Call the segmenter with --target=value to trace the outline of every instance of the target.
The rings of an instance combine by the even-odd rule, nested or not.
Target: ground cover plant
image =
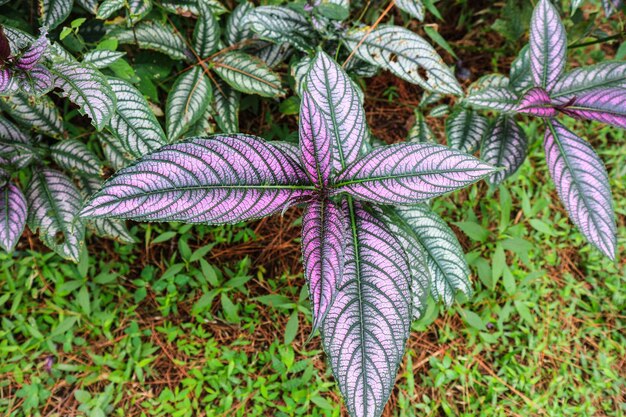
[[[10,252],[1,270],[2,370],[9,376],[1,386],[0,404],[9,415],[71,413],[98,415],[137,413],[193,415],[201,409],[210,415],[337,415],[340,391],[350,415],[478,414],[507,398],[505,409],[524,414],[618,414],[623,391],[623,347],[621,308],[618,237],[623,221],[619,131],[567,120],[591,119],[621,127],[624,63],[605,60],[604,55],[624,57],[617,45],[621,4],[584,2],[506,4],[502,9],[462,2],[325,3],[223,4],[213,1],[159,2],[143,1],[46,1],[34,12],[24,0],[2,5],[0,130],[3,248]],[[576,382],[563,398],[552,398],[560,382],[541,371],[541,396],[515,375],[533,375],[549,352],[532,344],[534,336],[554,339],[567,359],[556,375],[598,372],[609,377],[610,387],[595,379],[583,390]],[[584,322],[583,333],[569,343],[537,328],[543,315],[570,298],[573,290],[575,306],[590,315],[569,311],[559,320]],[[588,241],[617,263],[610,265],[585,248],[555,205],[548,172],[568,213]],[[471,36],[492,36],[489,27],[508,40],[485,56]],[[216,223],[220,226],[140,225],[119,219]],[[462,40],[440,19],[458,15],[457,26],[469,30]],[[433,199],[484,177],[490,185]],[[507,362],[505,351],[526,357],[525,345],[535,353],[530,363]],[[62,263],[39,245],[30,232],[38,233],[40,241],[78,266]],[[596,287],[604,277],[601,294],[589,300],[590,286],[575,284],[586,277]],[[441,318],[428,328],[443,310],[437,303],[457,311],[460,320]],[[252,335],[259,329],[270,329],[260,347]],[[507,78],[499,73],[521,47]],[[111,348],[122,355],[119,360],[97,356]],[[30,279],[21,272],[29,261],[37,266]],[[298,280],[301,239],[305,282]],[[543,136],[547,164],[537,163]],[[525,323],[524,332],[510,330],[515,319]],[[216,257],[234,248],[227,265]],[[117,243],[92,239],[90,230]],[[498,350],[498,340],[517,339]],[[475,58],[493,63],[474,68]],[[130,383],[140,391],[123,395]],[[273,219],[238,224],[273,214]],[[107,266],[101,248],[114,260]],[[459,330],[468,347],[459,347]],[[409,144],[385,145],[406,138]],[[575,69],[564,71],[568,57]],[[36,312],[42,296],[47,307]],[[274,341],[277,328],[285,341]],[[267,356],[257,352],[271,346]]]

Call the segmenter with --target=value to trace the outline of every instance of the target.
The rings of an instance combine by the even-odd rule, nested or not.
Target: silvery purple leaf
[[[527,137],[521,128],[511,116],[502,115],[498,117],[495,125],[485,138],[481,151],[481,158],[494,166],[504,168],[504,170],[493,173],[489,178],[488,182],[493,185],[498,185],[505,179],[511,175],[521,166],[527,155],[528,141]]]
[[[410,270],[406,255],[400,243],[384,223],[367,212],[361,204],[349,201],[345,209],[352,225],[351,238],[348,242],[343,280],[322,327],[322,340],[334,375],[351,416],[380,417],[394,384],[398,368],[404,353],[406,339],[408,338],[411,313],[410,282]]]
[[[558,122],[553,120],[548,126],[544,143],[547,164],[560,198],[568,212],[571,219],[586,238],[604,254],[610,258],[615,260],[616,244],[616,233],[615,216],[608,176],[603,163],[587,142],[574,134]]]
[[[556,83],[551,94],[552,99],[563,105],[578,95],[585,94],[594,90],[615,87],[626,88],[626,63],[622,62],[604,62],[594,65],[577,68],[565,73]]]
[[[308,74],[305,88],[322,113],[327,124],[333,133],[332,142],[333,168],[337,173],[357,159],[361,150],[363,142],[367,137],[367,127],[363,107],[354,86],[348,76],[338,64],[323,52],[318,52],[311,66]]]
[[[7,95],[13,91],[12,85],[13,83],[13,75],[12,71],[7,68],[2,68],[0,71],[0,95]]]
[[[84,224],[77,216],[82,203],[80,192],[70,179],[60,172],[49,168],[41,168],[35,170],[28,186],[26,196],[28,203],[28,226],[34,232],[38,230],[40,240],[62,257],[77,262],[80,254],[80,248],[83,242],[84,232]]]
[[[539,0],[534,10],[531,21],[530,34],[530,60],[533,78],[536,86],[541,87],[550,92],[563,72],[565,67],[567,48],[567,37],[557,9],[551,4],[550,0]]]
[[[50,97],[45,95],[36,98],[27,96],[21,93],[17,93],[0,100],[0,107],[5,111],[18,123],[28,128],[55,138],[62,138],[64,134],[63,121],[57,107]]]
[[[308,194],[312,187],[299,164],[271,143],[256,137],[243,135],[226,135],[209,138],[197,138],[166,146],[140,159],[132,165],[117,172],[88,203],[81,214],[87,217],[131,218],[136,220],[185,221],[195,223],[232,223],[262,217],[281,212]]]
[[[553,105],[550,97],[544,89],[540,87],[534,87],[526,92],[520,101],[517,108],[517,112],[527,114],[538,117],[546,118],[555,117],[557,112]]]
[[[18,73],[18,84],[22,91],[30,95],[39,96],[44,94],[51,90],[53,86],[51,73],[47,68],[42,65],[36,65],[33,69],[27,72]]]
[[[96,155],[83,143],[75,139],[67,139],[57,143],[50,147],[50,153],[54,161],[62,168],[68,171],[76,171],[82,174],[97,176],[102,175],[102,166]]]
[[[471,156],[444,146],[431,144],[397,144],[378,148],[348,167],[336,178],[334,186],[334,194],[347,193],[366,201],[383,204],[414,204],[467,186],[494,172],[493,167]]]
[[[49,44],[47,37],[47,31],[42,28],[40,37],[22,54],[18,58],[15,64],[17,68],[25,71],[32,70],[38,63],[44,54]]]
[[[27,205],[25,197],[19,187],[11,182],[8,182],[0,188],[0,245],[5,251],[10,252],[13,250],[23,232],[27,216]]]
[[[489,110],[508,113],[514,112],[518,101],[518,96],[506,87],[489,87],[482,90],[470,92],[464,100],[465,103],[476,109]]]
[[[328,186],[331,176],[332,160],[332,140],[333,132],[331,131],[323,114],[311,96],[307,91],[303,91],[300,112],[300,123],[299,132],[301,152],[303,165],[312,182],[319,187],[324,187]]]
[[[348,221],[342,208],[329,200],[321,200],[310,203],[303,214],[302,223],[302,249],[304,260],[304,269],[310,295],[313,318],[313,327],[312,334],[321,325],[331,304],[335,297],[337,288],[341,283],[344,268],[345,250],[348,233]]]
[[[595,120],[622,128],[626,128],[626,88],[609,88],[605,89],[596,90],[577,96],[571,105],[561,108],[562,112],[574,118]]]
[[[508,87],[519,95],[533,86],[533,79],[530,61],[530,50],[529,45],[525,45],[511,65],[509,76],[509,83]]]
[[[488,129],[488,122],[486,118],[478,114],[476,111],[464,108],[460,108],[451,114],[446,121],[446,135],[449,147],[471,154],[478,148],[482,140]]]
[[[621,0],[602,0],[603,7],[605,11],[606,16],[609,17],[623,6],[623,1]]]

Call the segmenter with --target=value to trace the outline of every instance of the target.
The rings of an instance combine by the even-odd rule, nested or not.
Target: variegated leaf
[[[82,62],[90,64],[99,69],[105,68],[112,64],[125,55],[125,52],[114,51],[106,50],[94,50],[84,54]]]
[[[548,125],[544,143],[547,164],[560,198],[568,212],[573,222],[587,239],[604,254],[610,258],[615,260],[616,246],[616,231],[615,216],[608,176],[603,163],[588,143],[570,131],[558,122],[553,120]]]
[[[588,119],[595,120],[612,125],[617,127],[626,128],[626,88],[608,88],[606,89],[594,90],[576,97],[572,104],[561,109],[567,115],[580,119]]]
[[[242,40],[251,38],[251,32],[246,23],[246,15],[254,9],[254,5],[248,1],[244,1],[237,5],[229,16],[226,23],[225,34],[226,43],[230,46],[232,46],[242,41]]]
[[[73,62],[68,62],[55,65],[52,71],[54,76],[54,86],[61,90],[61,95],[68,98],[74,103],[79,106],[79,111],[83,114],[89,116],[97,130],[102,130],[109,122],[114,111],[116,101],[115,96],[102,73],[90,65],[81,64]]]
[[[19,169],[28,165],[36,156],[36,151],[32,145],[29,136],[23,132],[14,124],[0,115],[0,156],[3,162],[13,166]]]
[[[277,66],[286,60],[290,56],[293,51],[289,43],[276,44],[268,42],[261,42],[264,44],[252,53],[271,68],[273,68]]]
[[[101,145],[105,158],[113,169],[118,170],[130,164],[135,158],[127,151],[125,149],[121,141],[112,135],[102,132],[97,135]]]
[[[383,204],[414,204],[467,186],[485,177],[494,171],[493,167],[471,156],[444,146],[431,144],[411,143],[386,146],[374,149],[368,154],[348,167],[335,179],[334,194],[347,193],[366,201]]]
[[[153,7],[152,0],[127,0],[129,17],[133,25],[150,13]]]
[[[551,98],[563,105],[576,96],[590,92],[594,90],[615,87],[626,88],[626,63],[622,62],[603,62],[594,65],[577,68],[565,73],[556,83],[551,93]]]
[[[520,101],[516,110],[520,113],[523,113],[538,117],[546,118],[555,117],[557,112],[548,93],[542,87],[534,87],[526,92]]]
[[[73,0],[38,0],[40,16],[40,21],[41,25],[46,27],[51,30],[55,28],[63,22],[70,14],[73,4]]]
[[[425,89],[445,94],[462,95],[462,89],[451,71],[431,45],[420,36],[402,27],[382,25],[368,33],[369,28],[363,28],[350,31],[345,35],[344,41],[349,48],[356,51],[356,55],[367,62],[381,67],[390,71],[400,78],[420,86]]]
[[[87,11],[95,15],[97,12],[98,4],[98,0],[76,0],[77,5],[78,4],[82,7]]]
[[[239,132],[239,119],[240,93],[229,86],[224,82],[218,79],[214,92],[214,101],[211,110],[214,118],[221,131],[225,133],[235,133]]]
[[[605,11],[605,14],[609,17],[623,6],[623,0],[602,0],[602,4]]]
[[[15,67],[24,71],[33,70],[37,65],[43,56],[49,46],[49,42],[47,36],[47,29],[43,28],[41,32],[40,36],[31,44],[27,50],[20,54],[15,64]]]
[[[344,267],[345,251],[348,234],[348,221],[342,208],[329,200],[323,200],[310,203],[303,214],[302,223],[302,250],[304,258],[304,270],[310,295],[313,317],[313,334],[323,322],[327,312],[334,300],[337,289],[341,284]]]
[[[188,129],[183,136],[183,138],[206,137],[212,135],[216,133],[216,124],[212,117],[211,110],[211,106],[209,105],[202,116],[194,123]]]
[[[120,44],[136,44],[139,48],[153,50],[160,52],[170,57],[175,60],[184,60],[189,59],[193,56],[186,46],[184,41],[180,35],[172,30],[170,27],[155,21],[142,21],[136,25],[133,29],[125,30],[114,30],[109,33],[110,37],[117,39]]]
[[[346,209],[351,223],[351,234],[346,251],[346,261],[341,285],[323,324],[322,333],[323,345],[350,415],[374,417],[380,416],[391,392],[409,333],[411,310],[410,287],[410,271],[406,255],[400,243],[384,223],[370,214],[358,203],[350,203]]]
[[[530,35],[530,61],[534,83],[536,87],[541,87],[550,92],[563,72],[565,67],[567,48],[567,37],[557,9],[551,4],[550,0],[539,0],[536,6],[531,20]]]
[[[53,87],[52,80],[52,76],[49,70],[42,65],[36,65],[35,67],[28,71],[21,72],[17,77],[19,88],[28,95],[36,96],[40,96],[50,91]]]
[[[101,4],[98,7],[97,14],[97,18],[102,19],[107,19],[117,12],[122,9],[125,5],[126,0],[103,0]]]
[[[77,171],[82,174],[99,176],[102,172],[101,164],[96,155],[83,143],[74,139],[67,139],[57,143],[50,148],[52,158],[62,168],[69,171]]]
[[[192,69],[184,73],[177,78],[168,96],[166,106],[166,128],[168,140],[173,141],[180,137],[191,125],[200,119],[205,113],[212,98],[212,90],[210,82],[200,66],[194,66]]]
[[[516,94],[507,88],[502,88],[490,87],[483,90],[472,92],[465,98],[464,102],[476,109],[490,110],[507,113],[514,112],[517,106],[518,98]]]
[[[32,97],[28,97],[22,94],[15,94],[0,100],[2,109],[8,113],[15,121],[24,126],[46,135],[57,138],[63,137],[64,131],[62,119],[57,107],[48,96],[43,96],[36,98]]]
[[[108,82],[115,95],[117,104],[115,111],[111,118],[109,129],[118,139],[124,150],[134,157],[139,157],[159,148],[168,142],[156,117],[150,108],[148,102],[136,88],[124,80],[109,78]]]
[[[470,277],[470,271],[465,259],[463,250],[455,234],[443,220],[425,204],[420,204],[414,206],[396,209],[399,219],[399,224],[412,231],[413,236],[420,246],[425,257],[431,278],[430,292],[434,298],[442,301],[448,306],[453,303],[456,292],[460,291],[470,298],[472,291]]]
[[[266,97],[277,97],[284,96],[285,92],[281,85],[280,77],[274,72],[263,62],[259,59],[243,52],[237,51],[230,51],[215,57],[213,70],[234,89],[249,94],[257,94]]]
[[[295,86],[294,89],[297,94],[301,96],[304,90],[306,84],[307,76],[311,66],[313,59],[306,56],[291,65],[291,75],[294,79]]]
[[[425,10],[424,5],[421,0],[396,0],[396,4],[399,8],[418,20],[423,21],[425,14]]]
[[[314,32],[306,18],[293,10],[286,7],[274,6],[260,6],[247,13],[245,19],[245,25],[262,39],[276,43],[289,43],[298,49],[304,52],[308,52],[312,50],[315,43],[311,40]]]
[[[332,143],[333,133],[330,128],[323,113],[315,102],[312,96],[307,91],[303,91],[300,112],[299,138],[303,165],[312,183],[319,187],[324,187],[328,186],[330,182],[333,158],[332,153]]]
[[[0,247],[7,252],[12,252],[23,232],[27,217],[27,204],[26,199],[19,187],[11,182],[8,182],[0,187]]]
[[[417,110],[415,112],[415,122],[409,130],[408,134],[407,141],[411,142],[420,143],[432,143],[436,142],[436,138],[430,127],[427,123],[425,117],[421,111]]]
[[[280,212],[304,197],[312,187],[299,164],[271,143],[252,136],[231,135],[191,139],[171,145],[167,145],[139,160],[134,164],[117,172],[87,204],[82,214],[89,217],[130,218],[138,220],[181,221],[196,223],[228,223],[263,217]]]
[[[534,84],[530,60],[530,50],[529,45],[525,45],[511,65],[509,77],[509,88],[518,94],[520,94],[531,88]]]
[[[320,110],[328,127],[333,131],[332,142],[333,167],[335,172],[339,172],[358,158],[363,145],[367,138],[367,128],[364,110],[356,89],[348,76],[339,65],[326,54],[319,51],[310,67],[305,87]]]
[[[60,172],[49,168],[35,169],[27,190],[26,196],[28,203],[28,226],[34,232],[38,230],[40,240],[62,257],[77,262],[80,254],[80,248],[83,243],[84,231],[84,224],[77,216],[82,203],[80,192],[70,179]]]
[[[200,0],[198,3],[199,13],[193,35],[193,47],[197,55],[202,59],[209,57],[217,49],[220,38],[220,27],[217,20],[213,15],[208,5],[204,0]]]
[[[471,154],[480,146],[482,139],[485,135],[488,129],[488,122],[486,118],[478,114],[476,111],[464,108],[460,108],[450,115],[446,122],[446,134],[448,146],[459,150],[466,153]]]
[[[161,7],[169,12],[184,16],[195,15],[199,15],[198,0],[164,0],[159,2],[160,7]],[[202,0],[208,4],[213,14],[217,16],[226,13],[228,10],[221,4],[219,0]]]
[[[485,138],[481,151],[481,158],[485,161],[497,167],[505,169],[494,173],[489,177],[488,182],[493,185],[497,185],[513,174],[521,165],[526,157],[528,149],[528,140],[526,135],[521,128],[511,116],[502,115],[498,117],[495,125]]]

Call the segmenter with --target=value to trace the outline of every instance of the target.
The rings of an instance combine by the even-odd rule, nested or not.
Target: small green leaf
[[[299,323],[298,318],[298,314],[297,310],[292,313],[289,319],[285,328],[284,341],[285,344],[291,344],[295,338],[297,334]]]

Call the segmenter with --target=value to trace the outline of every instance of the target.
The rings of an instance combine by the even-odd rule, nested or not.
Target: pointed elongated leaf
[[[626,128],[626,88],[609,88],[597,90],[582,94],[575,98],[573,104],[562,109],[565,114],[575,118],[595,120],[622,128]]]
[[[77,171],[82,174],[99,176],[97,175],[101,175],[101,164],[95,154],[83,143],[74,139],[66,139],[54,145],[50,148],[52,159],[61,167],[69,171]]]
[[[304,259],[304,269],[310,294],[313,317],[313,333],[321,325],[334,299],[338,287],[341,283],[344,265],[346,242],[348,234],[348,223],[343,209],[329,200],[310,202],[303,215],[302,222],[302,248]]]
[[[534,82],[533,79],[530,61],[530,50],[529,45],[525,45],[511,65],[509,76],[509,88],[518,94],[520,94],[532,87]]]
[[[36,96],[40,96],[49,92],[52,88],[52,76],[49,70],[42,65],[37,65],[29,71],[21,72],[17,77],[19,88],[28,95]]]
[[[346,259],[342,283],[323,324],[322,335],[325,350],[349,412],[353,416],[379,417],[391,392],[399,365],[402,359],[409,330],[411,310],[409,264],[400,243],[384,223],[371,215],[359,203],[351,203],[347,209],[352,227],[351,234],[346,251]]]
[[[105,68],[112,64],[125,55],[125,52],[105,50],[94,50],[87,53],[83,56],[83,62],[90,64],[99,69]]]
[[[2,68],[0,71],[0,95],[10,95],[14,93],[18,88],[15,78],[14,73],[10,69],[6,68]]]
[[[587,142],[574,134],[558,122],[553,120],[549,125],[546,132],[544,144],[547,164],[560,198],[574,223],[586,238],[604,254],[610,258],[615,260],[616,244],[616,232],[615,217],[608,175],[603,163]]]
[[[212,97],[212,89],[209,81],[203,70],[200,66],[194,66],[192,69],[179,76],[175,82],[168,96],[166,106],[166,125],[167,135],[170,141],[173,141],[180,137],[191,125],[200,119],[205,113]]]
[[[312,40],[314,31],[305,17],[294,11],[286,7],[274,6],[260,6],[247,13],[245,19],[245,25],[262,39],[276,43],[289,43],[298,49],[304,52],[310,52],[315,44]]]
[[[128,11],[131,24],[135,24],[149,14],[152,9],[152,0],[128,0]]]
[[[424,5],[421,0],[396,0],[396,4],[399,8],[418,20],[423,21],[425,14],[425,10]]]
[[[316,185],[322,187],[328,186],[331,178],[332,158],[332,133],[323,114],[309,93],[304,91],[302,97],[300,112],[300,124],[299,131],[302,159],[304,167],[312,182]]]
[[[377,148],[347,168],[335,181],[335,194],[344,192],[367,201],[383,204],[414,204],[467,186],[494,172],[493,167],[469,155],[440,145],[415,143],[417,144],[399,144]]]
[[[333,133],[332,142],[333,168],[337,173],[358,158],[363,144],[367,137],[367,127],[363,107],[355,88],[347,75],[339,65],[323,52],[318,52],[311,66],[307,77],[306,88],[323,115],[327,125]]]
[[[227,20],[225,31],[225,35],[226,43],[230,46],[234,45],[245,39],[249,39],[251,34],[251,30],[247,27],[246,18],[247,14],[253,10],[254,8],[253,4],[248,1],[244,1],[234,8]]]
[[[488,129],[488,123],[487,119],[470,109],[461,108],[452,113],[446,122],[446,134],[449,146],[464,152],[471,154],[479,147],[482,140]]]
[[[229,86],[224,82],[218,79],[214,93],[214,102],[212,108],[211,107],[212,114],[219,128],[225,133],[234,133],[239,132],[239,119],[240,93]]]
[[[80,5],[82,7],[87,11],[95,15],[97,13],[98,1],[99,0],[76,0],[76,3]]]
[[[427,123],[425,117],[422,112],[418,110],[419,111],[415,111],[415,116],[416,120],[412,127],[409,130],[407,139],[409,142],[422,143],[432,143],[436,142],[436,137]]]
[[[498,171],[489,177],[488,182],[493,185],[497,185],[513,174],[521,165],[526,157],[528,149],[528,139],[523,131],[513,118],[502,114],[498,118],[495,125],[491,131],[485,138],[481,151],[481,158],[485,161],[497,167],[503,167],[504,171]]]
[[[198,3],[200,13],[197,20],[193,35],[193,48],[198,56],[203,59],[208,57],[217,50],[219,39],[220,41],[220,27],[217,20],[213,15],[207,3],[201,0]]]
[[[135,158],[123,147],[121,140],[112,135],[103,132],[98,134],[98,138],[100,142],[105,158],[113,169],[118,170],[130,164]]]
[[[430,292],[434,298],[442,301],[447,305],[451,305],[454,300],[456,292],[460,291],[469,297],[472,293],[469,268],[466,262],[462,248],[455,234],[443,220],[426,205],[420,204],[414,206],[395,209],[400,218],[398,223],[411,230],[414,237],[420,246],[425,257],[431,277]]]
[[[562,74],[565,67],[567,48],[567,37],[557,9],[551,4],[550,0],[539,0],[532,15],[530,30],[530,60],[533,79],[536,86],[541,87],[550,92]]]
[[[84,223],[77,217],[82,201],[79,191],[70,179],[60,172],[49,168],[42,168],[34,171],[26,196],[28,203],[28,224],[33,233],[38,229],[40,240],[61,256],[72,261],[78,261],[84,234]]]
[[[254,56],[257,57],[271,68],[273,68],[277,66],[286,60],[292,53],[293,49],[289,43],[275,44],[268,42],[263,42],[259,48],[254,51]]]
[[[91,119],[93,124],[98,130],[102,130],[109,122],[114,111],[115,105],[115,96],[103,74],[93,67],[89,65],[81,64],[73,62],[66,62],[68,63],[56,64],[53,69],[53,73],[55,77],[54,86],[61,90],[61,95],[68,98],[79,107],[81,114],[87,115]]]
[[[142,158],[134,164],[117,172],[89,202],[82,214],[89,217],[130,218],[140,220],[183,221],[198,223],[228,223],[263,217],[282,211],[308,193],[308,179],[299,164],[275,146],[259,138],[242,135],[214,136],[209,139],[197,138],[166,146]]]
[[[40,19],[41,25],[46,27],[51,30],[55,28],[63,22],[70,14],[73,4],[73,0],[38,0],[39,5]]]
[[[609,17],[623,6],[623,1],[621,0],[602,0],[603,7],[605,11],[606,16]]]
[[[0,101],[2,109],[8,113],[11,117],[21,125],[52,137],[61,138],[64,132],[62,119],[57,107],[48,96],[43,96],[36,98],[26,96],[22,94],[15,94]]]
[[[123,80],[109,78],[108,82],[115,95],[117,104],[114,115],[112,115],[109,128],[118,139],[124,150],[134,157],[139,157],[157,149],[168,142],[160,125],[145,98],[134,86]]]
[[[29,136],[23,132],[14,124],[0,115],[0,156],[4,164],[12,165],[19,169],[29,164],[36,156],[36,151],[31,144]]]
[[[517,108],[517,112],[522,113],[529,114],[536,117],[542,117],[544,118],[555,117],[557,112],[548,93],[542,87],[534,87],[526,92],[520,101]]]
[[[622,62],[604,62],[594,65],[577,68],[565,73],[556,83],[551,93],[552,98],[562,104],[566,103],[573,98],[579,95],[588,93],[594,90],[612,87],[626,88],[626,63]]]
[[[507,113],[515,111],[518,102],[518,98],[516,94],[507,88],[499,87],[490,87],[482,90],[472,92],[464,99],[465,103],[476,109],[490,110]]]
[[[97,15],[97,19],[107,19],[117,12],[122,9],[125,5],[126,0],[103,0],[101,4],[98,6]]]
[[[160,6],[169,12],[185,16],[194,15],[199,15],[198,4],[198,0],[166,0],[158,2]],[[217,16],[226,13],[228,10],[221,4],[219,0],[201,0],[209,4],[213,14]]]
[[[160,52],[170,57],[175,60],[184,60],[189,59],[193,56],[186,46],[184,41],[181,36],[173,31],[170,27],[155,21],[142,21],[135,26],[132,30],[115,30],[110,32],[109,36],[117,39],[120,44],[136,44],[139,48],[153,50]]]
[[[367,34],[367,28],[349,31],[345,36],[344,40],[350,49],[354,49],[361,43],[356,51],[356,55],[367,62],[381,67],[390,71],[399,77],[418,85],[425,89],[445,94],[462,95],[462,89],[451,71],[431,45],[420,36],[402,27],[381,25]]]
[[[6,251],[11,252],[17,243],[24,229],[27,217],[27,202],[22,192],[18,186],[10,182],[8,182],[0,188],[0,247]]]
[[[266,97],[277,97],[284,96],[285,92],[281,85],[280,77],[274,72],[260,59],[239,51],[232,51],[220,55],[214,61],[214,71],[233,88],[239,91],[249,94],[257,94]]]
[[[16,68],[27,71],[33,69],[39,62],[49,46],[49,42],[47,38],[47,33],[46,29],[42,29],[41,34],[37,40],[31,44],[29,48],[22,54],[20,55],[15,64]]]

